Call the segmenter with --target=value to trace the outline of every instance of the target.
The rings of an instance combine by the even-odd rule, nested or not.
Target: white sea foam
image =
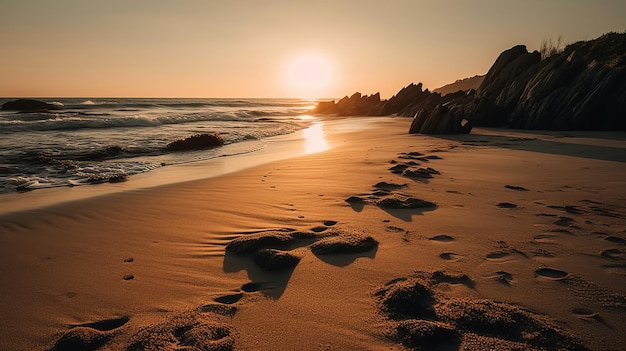
[[[47,187],[83,185],[101,181],[118,181],[121,176],[142,173],[167,165],[190,162],[254,151],[264,147],[263,139],[272,136],[294,132],[304,126],[299,116],[310,108],[312,102],[303,100],[241,99],[61,99],[54,103],[63,108],[52,113],[28,113],[0,112],[0,192],[25,191]],[[196,134],[209,132],[220,133],[227,144],[217,149],[179,153],[169,153],[165,147],[170,142]]]

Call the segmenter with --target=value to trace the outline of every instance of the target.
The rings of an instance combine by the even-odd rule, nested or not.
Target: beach
[[[268,146],[255,152],[166,167],[130,177],[126,182],[41,190],[0,195],[0,350],[46,350],[82,341],[86,349],[176,349],[181,346],[225,350],[402,350],[421,339],[433,349],[570,349],[619,350],[626,342],[626,136],[620,132],[546,132],[475,128],[470,135],[427,136],[407,133],[412,119],[399,117],[324,117],[307,129],[266,139]],[[226,252],[230,242],[250,235],[283,235],[285,245],[263,245],[287,251],[299,261],[289,269],[261,269],[251,253]],[[314,249],[327,240],[365,241],[370,236],[374,248],[326,254]],[[422,289],[427,298],[408,297],[404,300],[426,304],[423,311],[399,311],[394,295]],[[444,311],[479,311],[489,305],[484,321],[448,314]],[[424,324],[437,326],[431,334],[414,331]]]

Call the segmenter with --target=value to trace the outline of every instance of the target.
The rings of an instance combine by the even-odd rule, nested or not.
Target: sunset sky
[[[424,86],[433,89],[461,78],[486,73],[499,53],[517,44],[525,44],[529,50],[537,50],[544,39],[561,37],[565,43],[596,38],[608,31],[626,31],[626,0],[533,0],[519,1],[489,0],[468,1],[408,0],[318,0],[314,1],[270,0],[123,0],[92,1],[46,0],[6,0],[0,8],[0,96],[7,97],[339,97],[358,91],[367,94],[378,92],[388,98],[410,82],[423,82]]]

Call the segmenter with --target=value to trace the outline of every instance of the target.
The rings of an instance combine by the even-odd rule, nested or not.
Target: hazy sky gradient
[[[538,49],[543,39],[561,37],[565,43],[594,38],[608,31],[626,31],[626,0],[581,1],[577,0],[476,1],[402,0],[373,1],[369,0],[300,1],[236,0],[123,0],[90,1],[46,0],[7,0],[0,6],[0,96],[14,97],[297,97],[310,92],[327,97],[340,97],[358,90],[366,95],[379,91],[383,97],[389,97],[411,82],[423,82],[424,86],[432,89],[461,78],[486,73],[499,53],[517,44],[526,44],[529,50]],[[289,69],[298,58],[313,58],[326,64],[328,80],[314,92],[289,78]]]

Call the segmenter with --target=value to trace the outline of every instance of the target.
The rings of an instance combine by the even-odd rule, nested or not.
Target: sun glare
[[[293,59],[289,65],[287,75],[287,80],[288,86],[292,95],[302,98],[314,98],[327,97],[328,92],[332,84],[333,78],[332,68],[327,60],[320,56],[314,55],[304,55],[297,58]]]
[[[327,140],[326,140],[324,131],[321,124],[315,123],[303,131],[305,142],[305,152],[308,154],[315,153],[327,150],[329,147]]]

